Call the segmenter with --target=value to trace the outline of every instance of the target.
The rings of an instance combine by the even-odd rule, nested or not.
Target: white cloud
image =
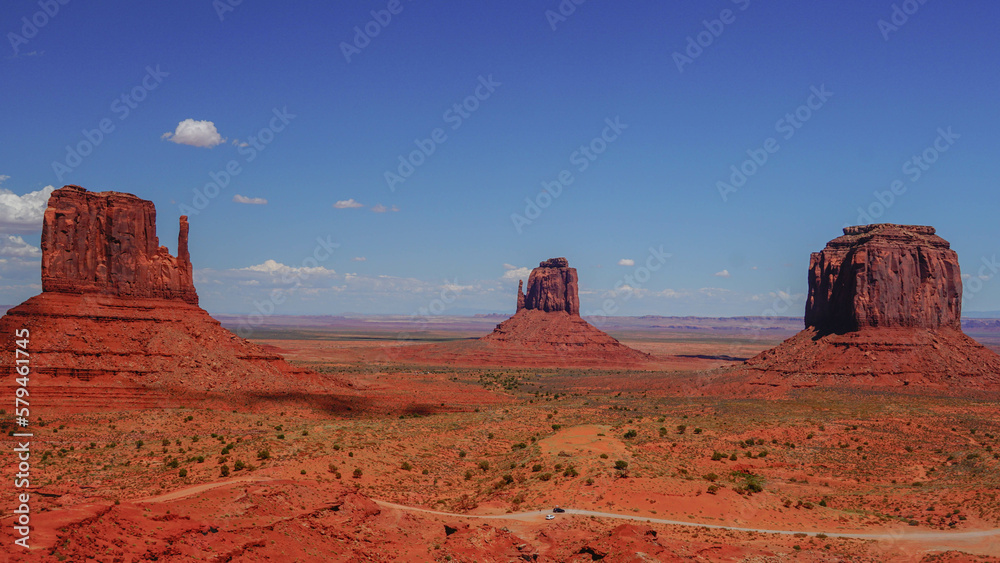
[[[363,204],[358,202],[352,198],[350,199],[337,201],[333,206],[334,208],[339,209],[359,208],[364,206]]]
[[[359,262],[363,262],[367,261],[367,258],[363,256],[359,256],[361,257],[354,257],[353,256],[352,261]]]
[[[198,147],[211,148],[223,143],[226,141],[218,132],[214,123],[210,121],[196,121],[192,119],[186,119],[179,123],[173,133],[169,132],[163,134],[161,138],[175,143]]]
[[[38,191],[32,192],[19,196],[6,189],[0,189],[0,230],[18,233],[34,232],[41,229],[42,221],[49,197],[55,188],[50,185]]]
[[[328,269],[321,266],[313,267],[291,267],[268,258],[264,263],[240,269],[244,271],[286,276],[305,275],[329,275],[336,274],[334,270]]]
[[[13,235],[0,235],[0,256],[18,257],[25,258],[36,258],[41,257],[41,253],[40,249],[25,242],[22,237]]]
[[[0,185],[4,184],[2,183],[4,182],[10,178],[10,176],[8,175],[0,175]]]
[[[727,278],[731,277],[731,275],[729,271],[725,269],[723,270],[715,273],[714,276],[719,277]]]
[[[372,207],[372,211],[376,213],[384,213],[389,211],[396,212],[400,211],[398,207],[394,205],[390,208],[383,205],[383,204],[379,203]]]
[[[233,195],[233,201],[239,203],[244,204],[263,205],[268,203],[267,199],[258,197],[247,197],[239,194]]]
[[[618,261],[618,265],[623,266],[632,266],[636,265],[634,259],[622,259]]]
[[[513,265],[508,263],[504,263],[502,267],[506,270],[512,270],[517,269],[517,267]]]
[[[508,269],[503,273],[502,279],[507,280],[514,280],[527,279],[531,272],[531,268],[523,267],[519,268]],[[505,264],[504,267],[507,268],[510,264]]]

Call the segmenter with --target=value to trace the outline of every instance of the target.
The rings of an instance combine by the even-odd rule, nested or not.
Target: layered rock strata
[[[189,223],[182,216],[176,258],[157,242],[154,204],[129,194],[114,192],[91,193],[75,185],[54,191],[44,216],[42,240],[42,293],[9,310],[0,321],[0,345],[5,356],[12,359],[16,331],[27,329],[33,392],[39,405],[89,409],[108,409],[182,406],[193,396],[206,394],[276,396],[319,390],[330,383],[317,374],[292,367],[279,356],[228,331],[199,306],[187,244]],[[4,361],[4,372],[12,371],[13,361]]]

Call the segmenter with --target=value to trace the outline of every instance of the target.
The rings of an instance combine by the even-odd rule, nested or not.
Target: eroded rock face
[[[809,274],[809,294],[806,306],[805,324],[821,333],[841,333],[859,330],[866,327],[960,328],[962,289],[958,258],[947,241],[936,235],[934,227],[887,224],[844,227],[844,235],[829,242],[822,251],[811,255]]]
[[[153,203],[129,194],[114,192],[90,192],[78,186],[66,186],[52,193],[45,213],[41,241],[42,257],[42,283],[44,292],[111,295],[121,297],[179,299],[197,305],[198,299],[193,283],[193,272],[187,247],[188,229],[187,217],[181,216],[177,257],[171,256],[166,247],[160,247],[156,233],[156,215]]]
[[[961,280],[957,255],[946,241],[936,235],[933,227],[886,224],[846,227],[843,235],[828,243],[824,250],[811,256],[809,275],[809,292],[805,315],[806,329],[786,341],[747,360],[742,369],[750,375],[749,384],[757,389],[825,385],[913,386],[910,389],[996,389],[1000,382],[1000,356],[961,332]]]
[[[578,278],[576,269],[569,267],[567,258],[553,258],[540,263],[539,267],[533,269],[529,276],[527,295],[522,294],[520,285],[518,292],[518,309],[539,310],[546,312],[564,311],[572,315],[579,316]]]
[[[133,195],[113,192],[92,193],[76,186],[67,186],[52,193],[44,218],[42,241],[42,293],[11,309],[0,320],[0,349],[13,350],[16,330],[30,331],[33,398],[52,408],[89,411],[109,409],[172,408],[220,401],[251,401],[259,397],[296,396],[323,392],[340,384],[337,380],[289,365],[277,354],[228,332],[197,303],[188,248],[188,222],[181,216],[177,258],[157,243],[154,205]],[[0,375],[12,374],[12,365],[2,365]],[[13,377],[3,378],[12,385]]]

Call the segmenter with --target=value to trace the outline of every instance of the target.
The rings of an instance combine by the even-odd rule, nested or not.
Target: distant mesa
[[[514,315],[496,326],[492,333],[477,339],[429,345],[402,346],[382,351],[393,360],[455,365],[485,365],[539,367],[634,367],[646,364],[653,359],[651,355],[632,349],[585,321],[580,315],[578,274],[565,258],[554,258],[541,262],[529,275],[525,294],[523,279],[519,282]]]
[[[580,317],[578,274],[575,268],[570,268],[567,258],[553,258],[542,262],[528,275],[528,293],[523,293],[523,285],[519,283],[515,315],[497,326],[492,333],[479,340],[486,345],[486,351],[502,354],[550,354],[556,366],[561,361],[567,364],[600,360],[612,365],[642,362],[651,359],[649,355],[626,346]]]
[[[53,192],[44,215],[42,237],[42,293],[7,311],[0,321],[0,346],[13,351],[15,330],[29,329],[32,397],[48,407],[94,410],[188,406],[193,397],[244,394],[277,397],[337,383],[317,374],[295,368],[275,354],[230,333],[198,305],[188,246],[188,218],[181,216],[177,257],[158,244],[154,204],[130,194],[114,192],[90,192],[78,186],[66,186]]]
[[[833,383],[943,387],[959,383],[976,388],[991,388],[1000,383],[1000,357],[964,334],[961,328],[962,283],[957,254],[933,227],[889,224],[875,224],[844,228],[844,235],[829,242],[821,252],[811,254],[805,319],[806,329],[778,346],[747,360],[744,367],[756,376],[757,384],[807,386],[819,383]]]

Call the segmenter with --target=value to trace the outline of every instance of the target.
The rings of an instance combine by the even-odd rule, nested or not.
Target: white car
[[[547,514],[545,518],[547,520],[554,520],[555,518],[556,517],[552,514]]]

